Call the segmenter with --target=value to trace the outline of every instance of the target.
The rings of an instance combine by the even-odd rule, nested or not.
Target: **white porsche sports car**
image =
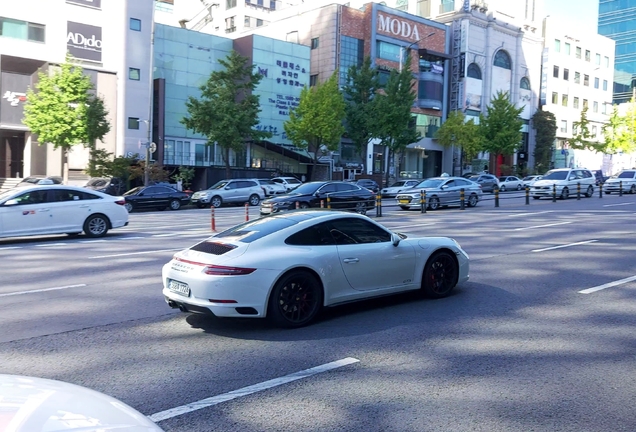
[[[457,284],[467,281],[469,276],[469,258],[456,241],[445,237],[409,237],[391,231],[366,216],[341,211],[302,210],[276,214],[240,224],[175,254],[172,260],[162,268],[163,294],[169,306],[188,312],[212,314],[221,317],[268,318],[280,327],[299,327],[310,323],[323,307],[412,290],[420,290],[431,298],[447,297]]]

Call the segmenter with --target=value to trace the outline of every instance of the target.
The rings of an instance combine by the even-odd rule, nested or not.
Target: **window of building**
[[[560,125],[561,123],[560,132],[567,133],[567,121],[565,120],[561,120]]]
[[[141,20],[139,19],[134,18],[130,18],[130,29],[136,31],[141,31]]]
[[[343,86],[347,84],[347,77],[349,68],[353,66],[358,67],[362,66],[364,59],[364,40],[342,35],[341,37],[339,70],[340,80],[340,85]]]
[[[24,21],[0,17],[0,36],[36,42],[45,42],[45,26],[41,24],[32,23]]]
[[[565,43],[565,53],[566,55],[570,55],[571,47],[570,43]]]
[[[591,58],[591,54],[589,50],[585,50],[585,61],[589,62]]]
[[[311,49],[317,49],[319,46],[319,37],[316,37],[311,39]]]
[[[595,125],[593,125],[591,129],[592,129],[592,132],[591,133],[593,138],[596,138],[597,136],[597,126]]]
[[[170,13],[172,13],[174,8],[174,0],[156,0],[155,5],[155,10]]]
[[[246,15],[244,19],[244,27],[248,28],[251,27],[251,17]]]
[[[226,0],[226,9],[230,9],[236,7],[237,5],[237,0]]]
[[[600,81],[598,77],[595,77],[594,80],[594,87],[595,89],[599,89]]]
[[[598,53],[596,53],[595,56],[595,63],[596,65],[600,65],[601,63],[601,55]]]
[[[608,87],[608,82],[607,80],[603,80],[603,88],[602,86],[603,91],[607,91]]]
[[[589,75],[585,74],[584,76],[583,83],[584,86],[589,86]]]
[[[582,52],[581,47],[576,47],[575,52],[575,56],[577,59],[581,59],[581,54]]]
[[[139,128],[140,118],[128,117],[128,129],[133,129],[138,130]]]
[[[594,101],[593,104],[593,112],[596,113],[598,112],[598,108],[599,106],[597,101]]]
[[[586,108],[588,108],[588,101],[587,99],[583,99],[583,106],[584,110]]]
[[[270,9],[272,10],[276,10],[276,0],[270,0]]]
[[[553,66],[553,77],[558,78],[559,76],[559,66],[555,66],[557,65]]]
[[[386,42],[382,41],[377,41],[377,47],[376,51],[379,58],[396,62],[399,62],[400,58],[400,46]]]
[[[572,132],[572,133],[574,136],[578,134],[578,125],[574,124],[573,123]]]
[[[564,69],[563,74],[563,79],[567,81],[569,80],[569,69]]]
[[[226,29],[226,33],[230,33],[235,31],[236,30],[235,23],[235,16],[233,16],[225,19]]]
[[[603,103],[602,106],[602,114],[606,115],[608,110],[607,109],[608,105],[607,103]]]
[[[526,77],[522,77],[520,83],[520,88],[522,89],[529,90],[531,89],[529,79]]]
[[[575,72],[574,77],[574,83],[579,84],[580,84],[580,74],[579,72]]]
[[[507,52],[503,51],[504,50],[500,50],[495,54],[493,63],[495,67],[496,66],[506,69],[511,70],[511,59]]]
[[[317,85],[318,81],[318,75],[316,74],[312,75],[310,75],[310,78],[309,85],[312,86],[312,87]]]
[[[554,43],[555,52],[560,52],[561,45],[561,41],[559,39],[555,39],[555,45]]]
[[[553,104],[557,104],[558,102],[558,94],[557,92],[553,92],[552,95],[552,102]]]
[[[129,79],[132,80],[140,80],[140,69],[136,68],[129,68]]]
[[[568,95],[566,94],[562,94],[562,98],[561,102],[562,106],[568,107]]]
[[[604,56],[604,66],[607,68],[609,68],[609,58],[608,56]]]
[[[261,19],[257,18],[256,21],[256,27],[259,27],[264,25],[264,21]]]
[[[468,66],[467,71],[467,75],[468,77],[481,80],[482,76],[481,71],[478,65],[474,63],[472,63]]]
[[[575,109],[579,109],[579,97],[574,97],[573,100],[573,108]]]

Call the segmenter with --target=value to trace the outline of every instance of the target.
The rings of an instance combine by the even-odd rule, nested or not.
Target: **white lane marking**
[[[157,253],[183,250],[183,248],[174,248],[172,249],[168,249],[148,251],[135,252],[116,254],[96,256],[88,257],[88,259],[95,259],[106,258],[119,257],[137,255]]]
[[[636,276],[631,276],[633,277],[630,277],[619,280],[602,285],[578,291],[578,293],[585,294],[593,293],[594,292],[613,287],[619,285],[634,281],[636,280]]]
[[[143,239],[147,237],[139,236],[135,236],[131,237],[124,237],[116,240],[126,240]]]
[[[245,396],[301,379],[309,377],[313,375],[359,362],[359,360],[350,357],[301,371],[253,385],[249,386],[223,394],[208,398],[153,414],[149,417],[152,421],[157,422],[175,417],[204,408]]]
[[[66,243],[53,243],[49,244],[39,244],[33,245],[36,247],[47,247],[64,246],[68,244]]]
[[[44,292],[51,291],[60,290],[79,287],[84,287],[88,285],[84,284],[76,284],[74,285],[70,285],[66,286],[49,288],[34,290],[23,291],[6,293],[0,294],[0,297],[6,297],[11,296],[28,294]]]
[[[527,216],[543,214],[548,213],[552,213],[553,211],[551,210],[549,211],[530,212],[521,213],[509,214],[508,213],[508,217]]]
[[[96,240],[86,240],[78,241],[78,243],[94,243],[103,242],[107,242],[107,240],[102,239],[98,239]]]
[[[635,204],[633,202],[629,202],[627,203],[623,203],[611,204],[603,205],[603,207],[609,207],[622,206]]]
[[[519,228],[514,229],[514,231],[519,231],[532,229],[548,227],[557,226],[561,225],[570,224],[574,222],[561,222],[559,223],[548,224],[542,225],[534,226]]]
[[[592,243],[599,241],[597,240],[587,240],[589,241],[584,241],[567,244],[556,246],[539,249],[532,250],[532,252],[540,252],[558,249],[574,246]]]
[[[179,235],[179,233],[167,233],[163,234],[153,234],[152,237],[169,237]]]

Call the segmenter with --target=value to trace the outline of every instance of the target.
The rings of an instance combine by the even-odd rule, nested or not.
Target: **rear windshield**
[[[569,171],[550,171],[543,176],[542,180],[564,180],[568,177]]]
[[[99,178],[101,179],[92,179],[88,181],[87,186],[104,186],[108,184],[108,180],[107,179],[103,179]]]
[[[298,222],[289,218],[263,218],[243,223],[220,233],[212,238],[229,238],[246,243],[249,243],[264,237],[270,234],[297,224]]]

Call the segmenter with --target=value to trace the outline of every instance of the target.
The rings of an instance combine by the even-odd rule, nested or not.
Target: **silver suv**
[[[566,200],[571,195],[575,195],[580,184],[581,193],[588,197],[593,196],[596,179],[590,170],[579,168],[562,168],[548,171],[542,178],[534,183],[530,190],[530,194],[534,199],[538,199],[542,197],[552,197],[554,189],[556,192],[556,196]]]
[[[191,202],[199,208],[203,208],[209,206],[219,207],[226,203],[248,203],[253,206],[259,205],[261,200],[265,199],[265,195],[260,185],[257,180],[247,179],[234,179],[230,180],[224,180],[220,181],[206,190],[199,191],[194,193],[191,198]]]

